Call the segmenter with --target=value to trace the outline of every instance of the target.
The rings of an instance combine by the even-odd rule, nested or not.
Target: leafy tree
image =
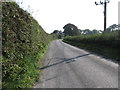
[[[77,26],[76,26],[73,24],[69,23],[67,24],[63,27],[64,31],[63,33],[66,35],[72,36],[79,35],[80,34],[78,29]]]
[[[101,32],[103,31],[94,29],[92,30],[86,29],[84,30],[80,30],[81,34],[83,35],[87,35],[99,33],[103,33]]]
[[[118,30],[118,25],[116,24],[114,24],[110,26],[107,28],[107,31],[111,32],[117,30]]]
[[[54,30],[53,33],[50,34],[58,34],[59,32],[59,30]]]
[[[91,30],[87,29],[83,30],[82,29],[82,34],[86,35],[91,34],[92,34]]]
[[[92,34],[100,33],[98,30],[94,29],[93,31],[92,29]]]

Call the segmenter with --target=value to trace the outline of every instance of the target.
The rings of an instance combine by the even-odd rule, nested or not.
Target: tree
[[[66,35],[72,36],[79,35],[80,34],[78,29],[77,26],[74,25],[70,23],[67,24],[63,27],[64,31],[63,33]]]
[[[59,30],[54,30],[53,33],[50,34],[58,34],[59,32]]]
[[[86,35],[91,34],[92,34],[91,30],[87,29],[83,30],[82,29],[82,34]]]
[[[100,33],[98,30],[94,29],[93,31],[92,29],[92,34],[95,34]]]
[[[114,24],[110,26],[107,28],[107,31],[111,32],[117,30],[118,30],[118,25],[116,24]]]
[[[88,35],[92,34],[103,33],[101,32],[103,31],[94,29],[92,30],[86,29],[84,30],[80,30],[81,34],[84,35]]]

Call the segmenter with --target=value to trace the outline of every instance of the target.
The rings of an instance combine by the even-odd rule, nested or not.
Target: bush
[[[111,32],[102,34],[86,35],[77,36],[69,37],[64,38],[64,39],[63,41],[76,46],[82,48],[95,52],[99,53],[100,54],[116,60],[119,60],[120,56],[119,58],[120,41],[119,43],[120,38],[118,36],[118,32],[120,31],[113,31],[115,32]]]
[[[2,5],[3,20],[2,25],[2,45],[3,45],[2,49],[3,57],[2,64],[2,68],[3,74],[2,72],[3,82],[3,88],[28,88],[32,87],[33,83],[38,79],[39,74],[39,70],[37,70],[38,66],[38,61],[39,63],[50,41],[51,39],[52,41],[52,36],[46,33],[34,18],[28,13],[20,8],[19,7],[15,2],[3,2]]]

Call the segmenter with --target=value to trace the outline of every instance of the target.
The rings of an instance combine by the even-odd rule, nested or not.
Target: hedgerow
[[[35,83],[39,76],[39,70],[37,69],[39,66],[38,64],[46,51],[48,45],[51,40],[53,39],[51,35],[47,34],[34,18],[27,12],[22,9],[14,2],[3,2],[2,5],[2,15],[3,13],[2,22],[2,59],[2,82],[3,88],[31,88],[34,83]]]
[[[64,39],[63,41],[76,46],[82,48],[95,52],[100,53],[98,54],[104,55],[108,57],[113,59],[118,60],[120,59],[119,55],[119,51],[120,47],[118,46],[120,46],[119,29],[118,31],[103,33],[105,34],[100,34],[88,35],[72,36],[73,37],[69,36],[65,38]]]

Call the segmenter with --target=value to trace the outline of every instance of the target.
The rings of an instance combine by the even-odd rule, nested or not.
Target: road
[[[35,84],[34,88],[118,88],[118,64],[114,63],[109,60],[107,60],[90,52],[84,51],[86,50],[80,49],[78,48],[65,43],[60,40],[55,40],[57,41],[53,41],[50,46],[45,60],[44,65],[44,66],[39,68],[42,70],[44,70],[43,71],[38,82]]]

